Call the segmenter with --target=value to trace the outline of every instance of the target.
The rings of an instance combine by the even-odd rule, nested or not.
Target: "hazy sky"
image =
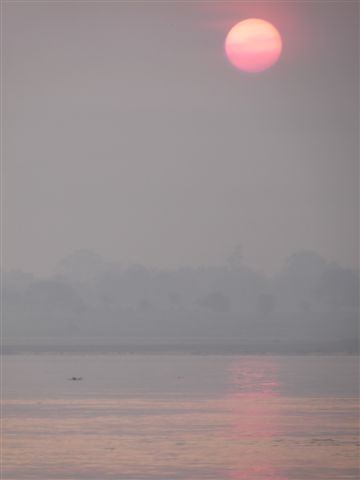
[[[242,246],[245,264],[270,272],[279,267],[285,257],[297,250],[313,250],[346,266],[356,265],[358,240],[358,183],[357,166],[358,122],[357,1],[284,2],[122,2],[37,2],[28,0],[24,2],[7,2],[4,7],[4,157],[5,267],[47,274],[60,258],[77,249],[90,249],[116,261],[162,267],[221,264],[238,244]],[[223,40],[232,24],[249,17],[260,17],[273,22],[283,36],[284,52],[279,64],[260,74],[241,74],[230,65],[223,54]]]

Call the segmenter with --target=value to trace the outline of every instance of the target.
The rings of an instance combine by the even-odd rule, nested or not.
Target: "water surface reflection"
[[[229,441],[238,446],[239,455],[236,468],[232,468],[229,474],[230,478],[241,480],[289,480],[273,463],[274,459],[272,452],[273,446],[283,433],[280,421],[280,393],[279,366],[276,360],[268,357],[254,359],[238,358],[231,363],[228,370],[229,379],[228,386],[230,392],[226,399],[226,403],[229,409],[232,420],[229,432]]]
[[[285,357],[261,357],[139,356],[42,359],[29,357],[19,365],[19,358],[7,359],[7,375],[12,377],[12,389],[4,399],[4,459],[3,480],[47,479],[160,480],[178,479],[183,480],[315,480],[355,480],[359,478],[357,460],[357,398],[350,389],[330,395],[331,384],[327,386],[326,394],[309,396],[307,389],[300,395],[289,394],[288,379],[301,374],[305,380],[309,366],[323,374],[317,379],[329,378],[335,363],[339,372],[346,376],[349,360],[289,359]],[[70,362],[76,363],[84,378],[83,382],[68,382]],[[32,388],[26,380],[34,377],[39,388]],[[147,383],[140,384],[143,377]]]

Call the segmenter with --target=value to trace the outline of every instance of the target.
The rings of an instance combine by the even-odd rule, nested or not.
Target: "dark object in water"
[[[72,377],[67,380],[76,381],[81,381],[82,379],[82,377]]]

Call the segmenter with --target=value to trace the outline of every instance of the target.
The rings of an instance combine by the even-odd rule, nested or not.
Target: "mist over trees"
[[[135,265],[128,267],[104,261],[100,255],[87,251],[77,251],[62,260],[51,277],[39,279],[28,273],[10,271],[4,275],[4,335],[8,337],[54,337],[65,338],[88,337],[121,337],[188,338],[239,339],[252,342],[274,341],[305,342],[316,341],[321,342],[346,341],[357,338],[359,305],[359,273],[329,262],[314,252],[299,252],[288,258],[282,270],[270,278],[243,266],[239,254],[220,267],[186,268],[175,270],[157,270]]]

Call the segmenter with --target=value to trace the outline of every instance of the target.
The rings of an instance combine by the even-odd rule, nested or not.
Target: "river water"
[[[2,479],[88,479],[147,480],[198,479],[227,480],[354,480],[359,478],[358,396],[358,358],[353,356],[252,356],[188,355],[96,355],[43,354],[39,355],[5,355],[2,360],[3,378],[3,464]],[[83,378],[73,382],[72,377]]]

